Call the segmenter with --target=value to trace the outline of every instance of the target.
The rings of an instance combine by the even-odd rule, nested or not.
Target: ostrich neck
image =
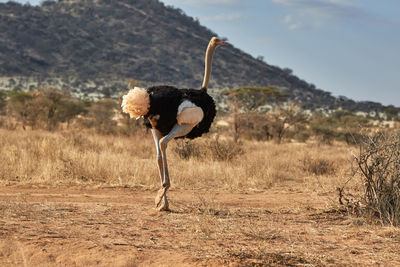
[[[206,52],[205,61],[205,67],[204,78],[203,83],[201,88],[205,90],[207,90],[209,81],[210,79],[212,67],[212,60],[216,47],[209,45],[207,48]]]

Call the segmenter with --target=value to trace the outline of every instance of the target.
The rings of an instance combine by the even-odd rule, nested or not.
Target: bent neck
[[[212,61],[213,57],[216,47],[212,45],[210,43],[207,48],[205,58],[205,66],[204,77],[201,89],[203,90],[207,90],[211,74],[212,66]]]

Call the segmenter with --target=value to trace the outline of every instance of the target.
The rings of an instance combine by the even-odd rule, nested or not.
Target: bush
[[[354,132],[348,132],[343,134],[345,140],[347,144],[352,145],[357,145],[363,142],[364,139],[365,141],[366,136],[362,133],[357,132],[353,131]]]
[[[331,144],[335,140],[341,141],[345,141],[349,144],[359,144],[363,136],[360,132],[361,129],[366,129],[371,126],[369,120],[363,117],[355,115],[349,112],[345,111],[337,111],[329,115],[325,115],[316,111],[313,115],[310,124],[310,128],[313,135],[317,136],[320,143],[327,144]]]
[[[204,141],[199,143],[195,141],[189,141],[185,140],[177,141],[177,146],[175,147],[175,151],[181,159],[199,158],[206,159],[212,159],[218,161],[230,161],[243,154],[244,152],[241,145],[235,142],[226,140],[224,141],[220,141],[218,136],[215,138],[211,138],[204,142]]]
[[[321,159],[319,158],[315,159],[308,156],[306,156],[303,160],[303,170],[310,173],[317,175],[333,174],[335,172],[335,168],[334,163],[325,159]]]
[[[392,132],[380,132],[371,137],[365,139],[360,149],[360,153],[355,158],[357,173],[361,178],[361,185],[364,189],[362,193],[352,201],[347,201],[346,205],[355,206],[359,207],[357,213],[367,215],[377,219],[383,224],[389,224],[397,226],[400,224],[400,131],[394,131]],[[342,202],[343,195],[343,191],[341,188],[339,198]],[[356,206],[355,203],[361,203]]]
[[[185,140],[179,140],[181,141],[177,141],[177,146],[175,147],[175,151],[181,159],[186,159],[186,160],[193,157],[198,158],[200,157],[200,153],[198,145],[192,142]]]
[[[90,119],[97,132],[101,134],[112,134],[116,133],[117,123],[113,118],[116,114],[116,110],[117,106],[116,102],[111,99],[102,99],[92,104],[89,110],[88,116]]]
[[[4,115],[6,106],[7,104],[7,94],[4,90],[0,90],[0,115]]]
[[[235,142],[231,141],[219,141],[218,135],[215,139],[212,139],[207,142],[207,149],[209,150],[210,156],[212,159],[220,161],[229,161],[234,159],[240,155],[242,155],[244,152],[241,145]]]
[[[76,99],[73,99],[69,93],[56,88],[38,88],[37,90],[29,92],[21,91],[11,91],[8,93],[9,99],[7,104],[8,108],[8,115],[23,125],[23,127],[28,126],[50,130],[55,130],[61,121],[69,123],[75,117],[86,112],[84,103]]]
[[[311,128],[315,136],[316,135],[317,136],[320,143],[325,144],[332,144],[333,141],[336,137],[337,139],[338,134],[336,131],[329,126],[323,125],[318,125],[314,124],[316,125],[311,125]]]

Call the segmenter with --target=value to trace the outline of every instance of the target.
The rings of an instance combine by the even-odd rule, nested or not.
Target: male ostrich
[[[194,89],[179,89],[169,86],[157,86],[146,89],[136,87],[130,91],[127,95],[123,96],[122,107],[123,112],[129,113],[131,117],[137,117],[144,116],[146,126],[151,129],[155,143],[157,152],[157,160],[162,188],[159,190],[155,199],[156,209],[163,211],[169,210],[166,193],[170,185],[167,162],[166,150],[168,142],[175,138],[188,138],[192,139],[200,136],[204,133],[208,132],[212,122],[216,114],[215,104],[211,96],[207,95],[207,89],[210,77],[212,65],[212,59],[217,46],[227,44],[214,36],[210,41],[206,51],[204,80],[200,90]]]

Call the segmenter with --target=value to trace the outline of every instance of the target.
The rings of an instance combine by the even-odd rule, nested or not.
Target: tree
[[[60,122],[69,122],[70,120],[78,115],[86,112],[84,103],[71,97],[69,92],[54,88],[40,88],[30,92],[12,90],[9,94],[9,99],[8,103],[10,115],[14,116],[17,120],[22,123],[23,127],[27,126],[44,128],[50,131],[55,129]]]
[[[362,136],[360,133],[360,129],[368,128],[370,125],[370,120],[364,117],[355,115],[348,111],[338,110],[329,115],[326,115],[318,112],[314,112],[310,122],[310,128],[315,135],[324,143],[330,144],[334,139],[345,141],[350,144],[351,143],[357,143]]]
[[[82,101],[75,99],[66,99],[59,108],[59,112],[58,116],[61,122],[67,122],[68,127],[69,126],[72,119],[81,114],[87,114],[87,109],[86,104]]]
[[[288,75],[292,75],[293,74],[293,70],[289,68],[285,68],[284,67],[283,72]]]
[[[268,113],[267,118],[268,124],[266,125],[268,128],[268,133],[276,138],[277,143],[280,144],[282,139],[285,135],[290,127],[297,127],[302,124],[308,121],[308,117],[300,107],[298,104],[291,103],[288,107],[277,107],[273,110]],[[273,131],[272,135],[270,131]]]
[[[7,106],[9,111],[9,115],[14,116],[17,121],[21,122],[24,130],[27,125],[34,127],[36,123],[38,115],[32,107],[32,99],[34,98],[34,94],[23,91],[18,91],[14,90],[9,92],[9,100]]]
[[[239,139],[240,131],[240,110],[241,106],[237,98],[238,97],[232,97],[232,99],[228,99],[227,102],[227,104],[233,115],[233,138],[235,143],[238,143]]]
[[[251,123],[250,124],[250,119],[251,113],[255,113],[260,107],[269,103],[277,102],[286,100],[289,96],[288,94],[282,92],[275,87],[269,86],[260,87],[246,86],[235,89],[225,90],[221,94],[227,96],[227,104],[233,115],[233,129],[234,141],[238,143],[241,128],[245,127],[249,128]]]
[[[240,87],[236,89],[224,90],[221,95],[225,95],[240,102],[241,106],[244,110],[246,112],[250,111],[254,111],[261,106],[265,105],[268,103],[285,101],[289,96],[289,94],[282,92],[275,87],[271,86],[247,86],[243,87]]]
[[[56,3],[56,0],[42,0],[41,2],[40,0],[40,5],[43,6],[50,5]]]
[[[394,105],[390,105],[386,107],[384,111],[387,116],[387,119],[390,120],[398,120],[399,118],[399,113],[400,113],[399,109],[393,106]]]
[[[0,115],[4,115],[6,106],[7,106],[7,94],[4,90],[0,90]]]
[[[104,99],[94,103],[89,109],[89,116],[92,120],[95,128],[96,128],[97,132],[104,134],[109,134],[114,132],[117,122],[113,118],[116,114],[115,110],[117,105],[115,101],[111,99]]]
[[[62,106],[65,101],[65,98],[70,98],[67,92],[54,88],[39,88],[37,92],[37,99],[38,104],[42,106],[44,111],[43,118],[46,122],[47,130],[51,130],[55,128],[60,120],[61,122],[60,110],[62,110]]]

